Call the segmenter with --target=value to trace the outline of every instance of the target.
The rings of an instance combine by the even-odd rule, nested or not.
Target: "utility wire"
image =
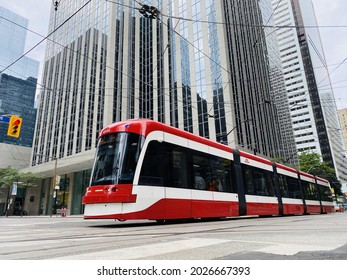
[[[258,28],[268,28],[281,29],[312,28],[347,28],[347,25],[324,25],[326,26],[320,25],[274,25],[258,24],[260,25],[254,24],[234,23],[229,23],[213,21],[205,20],[196,20],[182,17],[166,15],[164,14],[160,14],[164,17],[165,17],[173,19],[178,19],[183,21],[187,21],[203,23],[212,24],[225,25],[229,25],[245,27]]]
[[[62,23],[56,28],[51,32],[44,38],[31,48],[26,52],[23,54],[9,65],[2,70],[1,69],[0,74],[7,70],[21,59],[26,56],[37,47],[46,40],[53,34],[73,17],[80,11],[88,4],[93,0],[88,0],[84,5],[79,8],[76,12],[71,15]]]
[[[44,37],[44,38],[41,42],[36,45],[38,45],[43,41],[47,39],[48,40],[60,45],[60,46],[67,47],[66,46],[63,45],[49,38],[50,35],[49,35],[45,37],[42,35],[36,32],[18,24],[0,16],[0,18],[2,18],[25,29],[39,36]],[[133,7],[123,4],[119,4],[119,5],[133,9],[140,10],[139,8]],[[343,64],[344,64],[347,58],[337,66],[333,71],[334,71]],[[116,2],[108,0],[106,0],[107,2],[116,3]],[[83,55],[79,53],[79,55],[81,55],[85,57],[88,55],[84,54]],[[72,50],[72,51],[78,53],[78,51]],[[3,71],[7,69],[9,66],[7,67],[5,67],[5,69]],[[198,20],[193,20],[196,22],[198,22]],[[89,58],[89,59],[94,60],[93,58]],[[60,26],[56,29],[56,30],[60,28]],[[136,2],[140,4],[137,0]],[[68,46],[67,48],[71,50]],[[55,32],[54,30],[51,34],[54,32]],[[44,87],[46,86],[40,85]],[[106,66],[109,67],[110,69],[110,66]],[[76,14],[78,11],[75,13]],[[326,66],[321,66],[324,67]],[[190,86],[193,87],[195,86]],[[35,48],[34,46],[33,48]],[[14,64],[13,62],[12,64]],[[330,66],[332,66],[331,64]],[[317,68],[319,68],[318,66]]]
[[[47,39],[51,35],[48,35],[45,39]],[[57,30],[60,26],[58,28],[56,28],[56,30],[52,32],[51,34]],[[194,22],[200,22],[195,20],[195,19]],[[182,36],[176,32],[175,33],[177,33],[179,36]],[[208,21],[209,23],[212,23],[211,21]],[[134,9],[134,7],[130,7],[131,8]],[[136,8],[135,9],[140,10],[141,10]],[[229,82],[227,83],[228,86]],[[126,6],[126,5],[123,5],[123,6]],[[203,55],[206,55],[203,53]],[[110,0],[109,2],[111,2]],[[88,4],[87,2],[86,4]],[[213,22],[214,24],[215,22]],[[226,70],[225,68],[224,70]],[[128,7],[129,7],[129,6]],[[83,8],[83,7],[82,7]],[[78,12],[78,11],[77,11]],[[76,13],[75,13],[76,14]],[[71,17],[70,17],[71,18]],[[181,19],[181,18],[180,19]],[[66,22],[66,21],[65,21]],[[184,38],[185,39],[185,38]],[[188,41],[189,42],[189,41]],[[91,58],[90,58],[91,59]],[[4,71],[4,70],[3,70]]]

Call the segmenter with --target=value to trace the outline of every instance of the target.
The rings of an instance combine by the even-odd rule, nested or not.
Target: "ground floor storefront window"
[[[73,188],[71,206],[72,204],[71,213],[73,215],[83,214],[84,208],[82,204],[82,198],[85,192],[85,191],[89,184],[91,172],[91,170],[86,170],[74,173],[74,181]]]
[[[85,170],[81,171],[67,174],[59,175],[59,188],[53,189],[53,178],[46,178],[41,181],[41,200],[39,212],[39,215],[56,215],[60,213],[62,209],[67,209],[67,213],[70,215],[76,215],[83,214],[84,208],[82,204],[82,198],[88,185],[89,185],[91,170]]]

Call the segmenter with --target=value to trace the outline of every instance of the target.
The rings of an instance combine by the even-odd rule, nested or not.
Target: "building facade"
[[[320,154],[323,160],[329,163],[331,167],[335,169],[337,177],[343,181],[347,180],[346,173],[346,164],[344,164],[341,133],[337,116],[337,110],[334,98],[327,65],[324,54],[318,29],[312,27],[317,25],[312,2],[304,0],[273,0],[274,17],[276,25],[278,28],[276,32],[278,38],[289,106],[296,144],[298,152],[309,151]]]
[[[28,24],[28,19],[25,18],[1,6],[0,7],[0,34],[1,38],[0,43],[0,72],[25,80],[30,77],[37,78],[39,66],[39,62],[27,57],[22,58],[15,63],[12,63],[24,54]]]
[[[322,90],[321,94],[322,98],[324,116],[328,133],[330,144],[332,148],[332,153],[336,174],[338,179],[342,185],[346,187],[347,181],[347,168],[346,151],[346,147],[344,144],[343,135],[342,124],[339,119],[339,115],[337,109],[334,96],[333,95],[333,91],[331,87],[330,78],[328,85],[322,86]]]
[[[281,56],[277,36],[272,27],[275,25],[274,16],[274,10],[268,0],[260,1],[264,22],[264,32],[267,43],[267,56],[268,54],[270,72],[269,72],[272,85],[272,100],[265,100],[265,104],[268,106],[274,106],[278,116],[278,123],[279,123],[284,155],[282,157],[276,160],[286,164],[298,165],[298,154],[295,142],[293,128],[291,121],[289,106],[286,90],[284,77],[281,60]]]
[[[143,5],[155,6],[156,10],[150,10],[135,1],[122,1],[85,0],[81,1],[60,1],[56,11],[52,7],[50,27],[51,37],[47,44],[43,76],[44,87],[41,92],[36,125],[31,170],[44,175],[39,213],[48,214],[53,205],[67,204],[70,214],[82,214],[81,198],[88,182],[99,131],[107,124],[127,119],[142,118],[153,119],[228,145],[270,158],[287,158],[295,149],[293,134],[288,133],[292,123],[279,124],[279,114],[289,116],[288,103],[279,104],[282,99],[279,95],[284,87],[278,55],[274,50],[272,37],[267,35],[261,26],[271,18],[271,1],[229,1],[195,0],[190,2],[182,1],[141,1]],[[52,189],[54,175],[60,175],[60,187],[56,196]],[[286,147],[291,147],[288,153]]]
[[[8,123],[0,123],[0,168],[5,168],[9,166],[19,169],[30,166],[31,153],[36,117],[36,109],[34,108],[37,79],[39,68],[39,62],[28,57],[24,57],[17,62],[12,63],[24,54],[25,43],[28,24],[28,20],[0,6],[0,104],[0,116],[7,116],[16,115],[23,118],[22,126],[19,139],[7,136]],[[0,186],[0,216],[4,211],[8,189]],[[23,200],[25,193],[21,192],[18,198]]]
[[[22,117],[23,121],[19,138],[7,136],[7,124],[2,124],[0,128],[0,143],[26,147],[29,147],[29,156],[26,161],[26,163],[20,167],[28,167],[30,163],[30,157],[33,140],[36,117],[36,110],[34,107],[37,78],[29,77],[26,79],[22,79],[6,74],[0,74],[0,115],[16,115]],[[10,165],[4,161],[0,166],[2,167]],[[14,154],[18,154],[15,151]]]
[[[341,129],[342,136],[343,142],[343,146],[340,147],[344,147],[344,152],[343,156],[345,163],[346,166],[347,162],[347,154],[346,150],[347,144],[347,108],[343,108],[338,110],[338,116]],[[347,191],[347,182],[345,182],[344,181],[342,190],[346,193]]]
[[[7,124],[1,124],[0,129],[0,143],[4,143],[28,147],[32,147],[33,135],[35,126],[36,114],[36,109],[34,108],[35,96],[39,66],[39,62],[25,56],[17,62],[13,64],[13,62],[24,54],[24,50],[27,30],[28,20],[0,6],[0,34],[1,38],[0,47],[0,115],[17,115],[23,118],[23,123],[21,133],[18,139],[7,136]],[[30,163],[27,158],[26,167]]]
[[[343,108],[338,110],[338,115],[341,128],[342,136],[345,149],[347,146],[347,108]]]

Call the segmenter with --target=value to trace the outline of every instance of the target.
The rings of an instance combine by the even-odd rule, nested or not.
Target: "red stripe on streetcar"
[[[132,190],[133,186],[130,184],[126,184],[122,185],[108,185],[94,186],[90,187],[86,190],[85,194],[82,198],[82,204],[103,203],[111,203],[122,202],[127,203],[136,202],[137,194],[132,194]]]

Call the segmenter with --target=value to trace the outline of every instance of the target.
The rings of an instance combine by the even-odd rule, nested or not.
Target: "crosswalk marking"
[[[53,258],[57,259],[82,260],[97,259],[110,260],[127,260],[136,259],[154,256],[168,253],[172,253],[184,250],[192,249],[202,247],[230,242],[229,240],[217,239],[213,239],[196,238],[192,239],[172,241],[163,243],[154,244],[111,250],[90,253],[71,255],[65,257]]]

